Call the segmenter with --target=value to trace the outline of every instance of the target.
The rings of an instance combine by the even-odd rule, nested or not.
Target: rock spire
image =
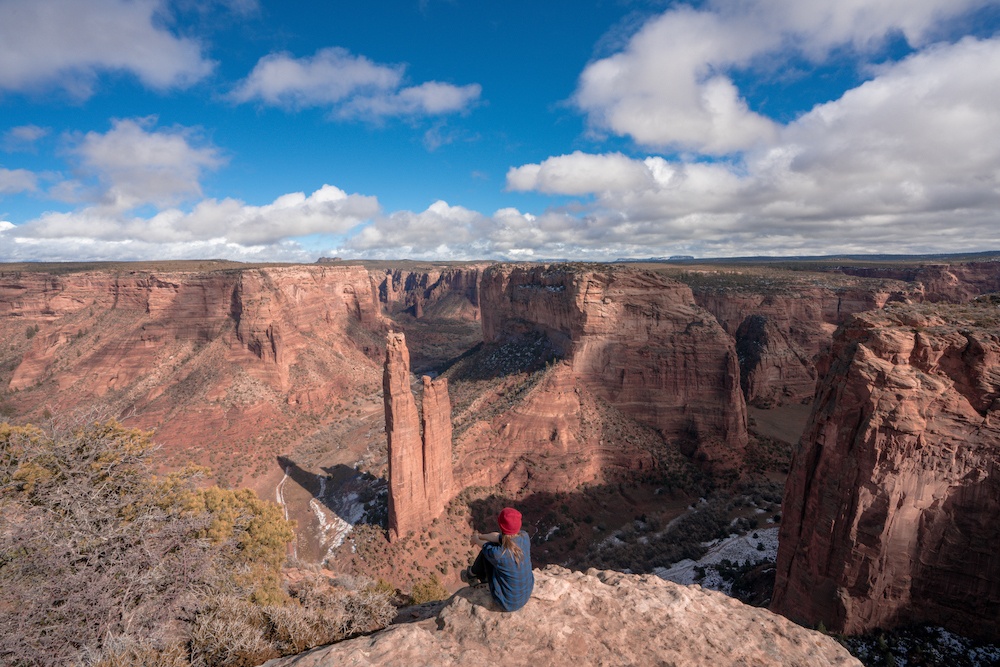
[[[403,333],[389,332],[387,342],[383,378],[384,399],[389,468],[389,534],[392,541],[421,528],[440,514],[451,497],[453,484],[451,408],[446,379],[423,377],[423,416],[421,421],[410,385],[410,365],[409,354]]]

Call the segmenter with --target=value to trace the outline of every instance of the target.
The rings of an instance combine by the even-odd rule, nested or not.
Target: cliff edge
[[[395,625],[374,634],[266,663],[266,667],[317,667],[336,664],[367,666],[459,665],[475,667],[501,663],[508,666],[649,665],[671,665],[675,667],[720,667],[743,665],[786,667],[861,666],[844,648],[828,636],[801,627],[766,610],[747,606],[720,593],[674,584],[650,575],[629,575],[608,571],[573,572],[554,565],[535,572],[536,586],[530,602],[517,613],[501,612],[493,605],[487,588],[462,589],[432,618]]]
[[[810,421],[794,459],[785,492],[773,610],[808,624],[823,622],[830,630],[852,634],[912,623],[934,623],[972,637],[1000,637],[1000,523],[1000,362],[1000,312],[993,301],[980,304],[904,306],[855,315],[836,335]]]

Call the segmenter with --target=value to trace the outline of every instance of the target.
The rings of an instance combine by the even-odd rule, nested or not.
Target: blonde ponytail
[[[516,564],[520,565],[524,557],[522,550],[514,540],[515,536],[511,535],[503,534],[501,539],[502,551],[510,553]]]

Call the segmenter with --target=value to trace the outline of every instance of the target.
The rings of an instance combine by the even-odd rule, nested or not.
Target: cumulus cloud
[[[405,66],[377,64],[363,56],[355,55],[343,48],[328,48],[318,51],[313,57],[295,58],[286,53],[271,54],[260,59],[249,76],[238,85],[231,94],[231,99],[238,102],[258,101],[266,104],[292,109],[311,107],[329,107],[335,110],[335,115],[342,118],[438,115],[464,111],[479,98],[482,89],[477,83],[461,86],[432,81],[413,86],[404,86]]]
[[[148,218],[119,214],[104,207],[91,207],[67,213],[51,212],[18,227],[19,237],[35,239],[86,238],[103,241],[125,241],[154,244],[202,243],[215,239],[243,246],[273,245],[292,238],[313,234],[343,234],[379,212],[376,198],[356,194],[350,195],[333,186],[326,185],[308,196],[303,193],[286,194],[265,206],[252,206],[233,199],[201,201],[189,212],[169,208]]]
[[[658,148],[672,148],[712,154],[736,153],[773,140],[778,127],[769,119],[749,109],[730,76],[734,71],[751,69],[761,60],[782,52],[821,62],[836,47],[864,51],[879,48],[890,35],[902,34],[911,45],[922,45],[942,21],[962,14],[990,0],[924,0],[871,3],[865,0],[831,3],[804,3],[798,0],[751,0],[735,3],[716,0],[697,10],[685,5],[670,10],[645,24],[620,52],[589,64],[581,75],[573,102],[586,113],[593,129],[631,137],[640,144]]]
[[[25,125],[11,128],[3,135],[3,146],[6,151],[10,152],[26,150],[33,150],[36,143],[50,133],[49,129],[34,125]]]
[[[224,161],[218,150],[211,145],[200,145],[196,131],[190,128],[154,129],[155,118],[114,120],[108,133],[89,132],[77,139],[71,153],[79,159],[81,168],[86,175],[96,178],[100,185],[99,196],[101,203],[117,210],[127,210],[143,204],[170,205],[201,194],[200,178],[204,171],[219,167]],[[71,183],[60,187],[77,192],[79,184]]]
[[[421,213],[398,211],[377,220],[374,224],[364,227],[351,241],[349,248],[360,251],[377,251],[383,256],[412,256],[425,248],[448,257],[450,247],[461,248],[483,237],[483,231],[489,220],[480,213],[458,206],[451,206],[443,201],[437,201]]]
[[[215,64],[203,57],[200,45],[193,40],[175,36],[164,28],[156,15],[164,9],[160,0],[31,0],[0,0],[0,90],[31,91],[53,86],[65,89],[73,96],[87,98],[99,73],[109,71],[128,72],[135,75],[145,85],[158,90],[187,86],[203,78],[213,70]]]
[[[33,172],[23,169],[10,170],[0,167],[0,195],[35,191],[37,188],[37,176]]]
[[[1000,207],[1000,145],[984,139],[1000,132],[1000,41],[967,38],[957,43],[932,45],[902,61],[880,67],[874,78],[832,102],[818,106],[787,126],[774,128],[774,138],[732,161],[671,161],[655,155],[639,161],[618,154],[590,155],[577,152],[510,169],[507,178],[508,188],[566,195],[591,195],[596,199],[580,223],[599,233],[599,241],[621,250],[630,244],[669,253],[693,250],[700,254],[748,254],[898,251],[965,250],[972,247],[1000,245],[996,212]]]

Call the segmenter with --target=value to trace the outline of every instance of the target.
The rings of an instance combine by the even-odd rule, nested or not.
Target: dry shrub
[[[82,662],[88,667],[190,667],[186,648],[182,645],[176,644],[163,648],[151,639],[138,639],[128,636],[106,637],[102,648],[95,653],[85,655]]]
[[[279,655],[265,636],[266,626],[266,617],[261,607],[237,597],[220,597],[202,611],[195,620],[190,635],[191,653],[206,664],[221,667],[253,667]]]
[[[449,594],[435,574],[431,574],[427,579],[420,580],[413,585],[411,593],[412,603],[419,604],[447,599]]]
[[[250,667],[270,659],[386,626],[394,614],[390,594],[370,590],[346,591],[319,577],[301,582],[287,592],[281,588],[280,569],[292,531],[277,507],[244,490],[196,489],[191,472],[159,478],[150,473],[149,457],[154,447],[147,434],[112,422],[95,422],[66,429],[0,426],[0,665],[15,667],[43,665]]]
[[[332,587],[316,577],[298,583],[291,591],[293,602],[284,605],[260,606],[236,597],[221,598],[199,614],[191,634],[191,648],[194,658],[207,664],[231,667],[251,667],[274,657],[299,653],[315,646],[333,643],[356,634],[384,628],[396,613],[389,595],[371,590],[350,592]]]

